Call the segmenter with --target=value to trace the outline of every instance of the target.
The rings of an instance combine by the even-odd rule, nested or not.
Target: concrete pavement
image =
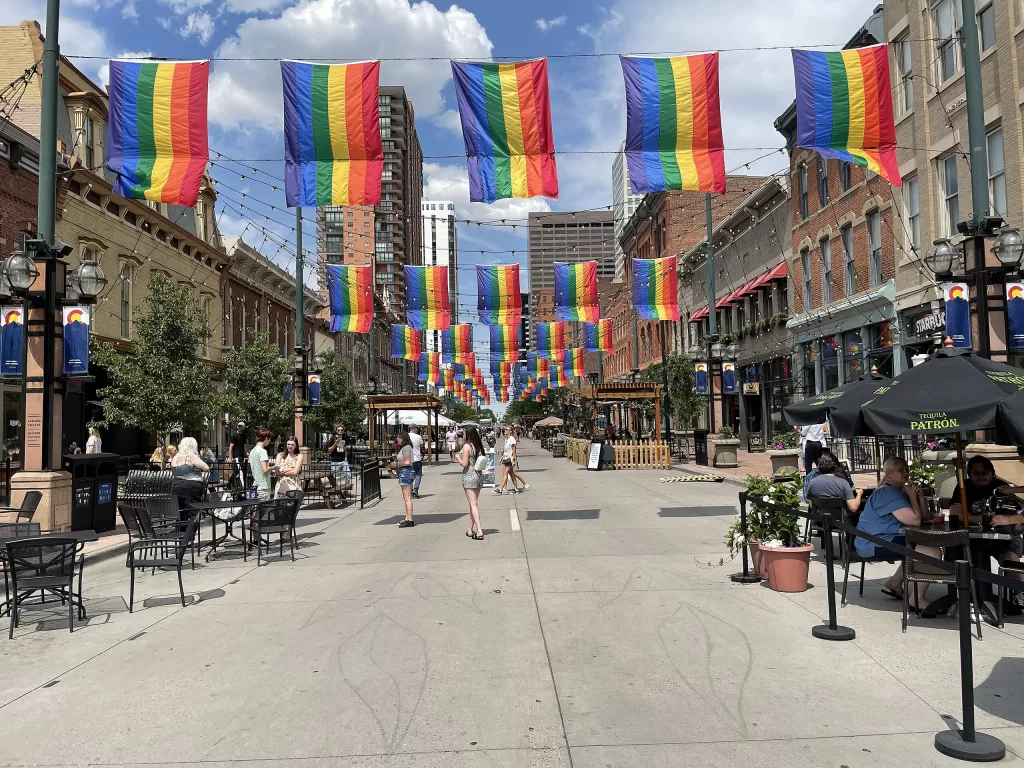
[[[793,596],[729,581],[738,563],[719,565],[724,532],[735,514],[737,488],[730,484],[659,482],[660,471],[589,472],[523,441],[521,463],[532,490],[519,496],[481,495],[485,542],[466,539],[467,514],[457,466],[428,467],[413,529],[398,530],[402,502],[393,481],[383,480],[385,499],[373,509],[303,511],[298,561],[274,559],[262,568],[229,556],[184,573],[190,606],[180,608],[174,574],[139,574],[134,615],[126,612],[128,573],[116,557],[85,570],[90,621],[69,635],[64,613],[31,614],[11,641],[0,637],[0,765],[156,765],[473,768],[729,766],[756,762],[787,766],[955,766],[931,747],[934,734],[960,715],[956,622],[912,620],[908,634],[900,634],[899,605],[880,596],[877,583],[892,567],[869,566],[866,594],[841,611],[841,622],[858,629],[855,642],[832,644],[810,637],[826,610],[823,565],[812,564],[813,589]],[[984,626],[984,641],[974,643],[978,726],[1006,741],[1011,765],[1024,750],[1024,623],[1014,618],[1003,631]]]

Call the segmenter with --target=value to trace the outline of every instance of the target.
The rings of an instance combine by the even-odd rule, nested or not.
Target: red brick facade
[[[0,161],[0,256],[5,258],[18,247],[20,238],[26,233],[36,233],[36,219],[38,184],[38,177],[19,165],[17,159],[23,150],[20,145],[0,137],[0,151],[4,156]]]

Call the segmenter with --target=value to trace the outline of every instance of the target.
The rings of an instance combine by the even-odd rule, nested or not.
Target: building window
[[[830,241],[826,238],[819,242],[822,262],[822,290],[823,304],[829,304],[832,300],[831,269],[831,254]]]
[[[904,201],[904,212],[908,235],[911,241],[911,245],[915,252],[920,248],[920,220],[919,197],[919,186],[917,178],[904,179],[903,189]]]
[[[842,193],[848,192],[852,185],[851,178],[851,163],[840,161],[839,164],[840,184]]]
[[[903,39],[896,43],[897,68],[900,80],[899,84],[898,101],[899,114],[903,114],[913,109],[914,105],[913,90],[912,57],[912,45],[909,39]]]
[[[135,268],[133,264],[124,263],[122,270],[120,293],[120,334],[122,339],[130,339],[131,335],[132,289]]]
[[[957,170],[957,159],[955,154],[937,160],[938,166],[939,182],[943,203],[943,220],[942,233],[944,237],[953,237],[957,232],[957,225],[959,221],[959,208]]]
[[[1007,212],[1005,172],[1003,149],[1003,135],[1001,128],[993,131],[987,135],[987,154],[990,207],[993,214],[1005,218]]]
[[[811,284],[810,261],[810,256],[809,249],[805,248],[801,250],[801,258],[803,274],[803,304],[805,312],[809,312],[811,308]]]
[[[981,51],[985,51],[995,45],[994,3],[990,0],[977,0],[977,24],[979,32],[980,44]]]
[[[96,165],[95,161],[95,148],[94,125],[93,120],[86,114],[83,124],[83,160],[87,169],[94,169]]]
[[[933,20],[936,42],[936,62],[938,79],[940,83],[952,78],[961,69],[961,57],[959,41],[962,26],[960,10],[960,0],[940,0],[933,4]]]
[[[808,201],[807,172],[806,165],[801,164],[799,167],[799,191],[800,201],[799,200],[801,220],[808,218]]]
[[[201,297],[201,309],[204,321],[209,323],[210,319],[211,296],[204,294]],[[203,357],[209,358],[209,341],[208,337],[204,337],[202,342],[203,350]]]
[[[870,258],[870,286],[876,286],[882,282],[882,258],[880,213],[876,210],[868,213],[867,218]]]
[[[820,207],[823,208],[828,204],[827,177],[827,160],[824,158],[819,158],[818,165],[818,190]]]
[[[325,211],[325,226],[328,231],[337,231],[342,229],[343,219],[343,211],[335,209],[329,209]]]
[[[844,258],[845,286],[845,296],[852,296],[856,291],[856,275],[854,253],[853,233],[851,225],[847,225],[841,228],[841,241],[843,246]]]

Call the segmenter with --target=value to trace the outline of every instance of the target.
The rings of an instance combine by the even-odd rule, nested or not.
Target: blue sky
[[[625,107],[621,75],[616,57],[552,58],[549,62],[549,87],[559,168],[560,200],[505,200],[491,206],[469,203],[464,153],[448,58],[528,57],[602,53],[669,53],[780,46],[778,50],[722,52],[721,94],[728,169],[749,172],[742,166],[783,143],[771,122],[794,99],[789,47],[845,43],[872,11],[876,0],[716,0],[597,0],[463,0],[462,5],[404,0],[62,0],[62,53],[73,57],[79,68],[103,83],[106,77],[104,58],[152,55],[183,59],[219,58],[368,59],[396,57],[436,57],[438,61],[383,61],[381,83],[405,85],[416,107],[417,126],[425,158],[425,197],[455,200],[459,219],[522,221],[529,211],[586,209],[611,204],[611,158],[625,134]],[[225,235],[245,234],[245,239],[289,270],[294,266],[294,212],[285,208],[279,177],[283,176],[282,104],[277,62],[215,61],[210,72],[210,149],[242,162],[232,163],[211,153],[211,169],[221,192],[221,229]],[[460,305],[475,309],[475,263],[526,263],[526,228],[460,226]],[[45,0],[0,3],[0,24],[45,17]],[[776,154],[751,165],[751,171],[770,173],[785,167],[786,157]],[[311,211],[304,239],[307,250],[316,248]]]

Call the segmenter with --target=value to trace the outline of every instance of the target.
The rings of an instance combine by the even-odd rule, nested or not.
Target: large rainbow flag
[[[196,206],[202,176],[208,161],[207,106],[209,61],[145,63],[111,60],[109,64],[109,110],[106,167],[116,175],[113,192],[121,197],[156,201],[188,207]]]
[[[796,81],[797,146],[818,152],[822,157],[855,163],[877,173],[895,186],[902,186],[896,156],[896,142],[887,45],[873,46],[835,52],[792,50]]]
[[[458,324],[450,326],[447,330],[442,331],[441,338],[443,362],[447,363],[464,361],[473,351],[472,330],[472,324]]]
[[[659,259],[632,259],[632,291],[633,305],[640,319],[660,321],[667,320],[676,321],[680,319],[678,305],[677,282],[677,266],[675,257],[667,257]]]
[[[597,291],[597,261],[589,261],[575,264],[557,262],[553,263],[554,279],[554,305],[557,319],[561,321],[572,321],[595,322],[599,319],[599,311]]]
[[[480,62],[451,62],[468,161],[471,201],[491,203],[499,199],[541,196],[558,198],[558,186],[547,79],[547,60],[542,58],[533,61],[500,63]]]
[[[442,378],[439,353],[433,352],[423,352],[420,357],[420,362],[418,368],[418,381],[425,381],[440,386],[443,380]]]
[[[605,352],[610,353],[612,350],[612,319],[602,319],[595,323],[588,323],[584,324],[584,347],[586,351],[597,352]]]
[[[378,99],[380,61],[336,65],[317,64],[293,61],[281,61],[284,100],[285,158],[285,192],[288,206],[348,205],[373,205],[379,203],[383,164],[383,150],[380,136]]]
[[[719,97],[718,52],[684,57],[650,58],[620,57],[625,84],[627,111],[627,129],[625,150],[632,192],[636,194],[678,189],[723,193],[727,190]]]
[[[487,325],[519,325],[522,317],[522,305],[518,263],[508,265],[478,265],[476,269],[477,274],[478,304],[480,322]]]
[[[496,361],[513,361],[518,360],[519,352],[518,325],[491,325],[490,330],[490,352],[492,364]]]
[[[422,341],[421,332],[404,325],[392,324],[391,329],[392,347],[391,354],[392,358],[412,360],[417,361],[421,359],[422,349]]]
[[[330,332],[347,332],[365,334],[371,330],[374,311],[373,266],[351,266],[328,264],[326,268],[326,278],[329,296],[330,314]]]
[[[404,266],[404,276],[406,287],[406,305],[408,325],[418,330],[447,330],[450,326],[450,304],[447,266]]]
[[[552,322],[537,322],[535,326],[536,332],[536,352],[537,356],[548,359],[555,359],[560,352],[568,348],[568,329],[566,323],[558,321]]]

